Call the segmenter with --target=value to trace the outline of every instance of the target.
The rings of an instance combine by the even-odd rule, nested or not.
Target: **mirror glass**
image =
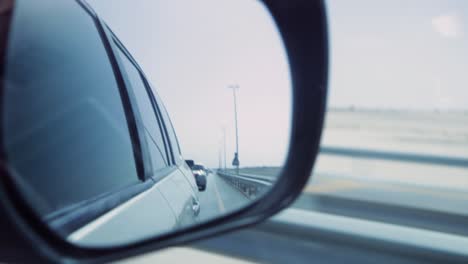
[[[262,2],[251,0],[185,0],[132,1],[19,0],[7,2],[0,10],[0,15],[5,22],[1,27],[2,81],[1,125],[2,145],[8,170],[17,190],[42,221],[67,240],[82,246],[101,247],[123,245],[175,231],[205,222],[240,209],[260,197],[274,185],[287,154],[291,116],[291,84],[288,61],[281,37],[273,19]]]

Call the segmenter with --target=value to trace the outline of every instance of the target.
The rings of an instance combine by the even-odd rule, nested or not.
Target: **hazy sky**
[[[335,0],[327,1],[328,7],[331,38],[330,105],[339,106],[353,105],[376,108],[400,108],[445,109],[449,108],[468,109],[468,1],[452,0],[387,0],[383,1],[365,0]]]
[[[273,23],[261,4],[254,0],[167,0],[161,1],[95,0],[90,1],[98,12],[111,27],[134,56],[164,101],[176,129],[184,156],[213,167],[218,167],[219,151],[222,145],[222,127],[226,127],[228,166],[232,160],[235,143],[232,92],[226,88],[230,84],[239,84],[238,99],[240,153],[241,165],[278,165],[283,161],[288,140],[290,115],[290,83],[287,60],[280,39]],[[351,106],[373,108],[436,109],[468,109],[468,1],[430,0],[335,0],[327,2],[329,24],[331,61],[328,106],[343,107]]]

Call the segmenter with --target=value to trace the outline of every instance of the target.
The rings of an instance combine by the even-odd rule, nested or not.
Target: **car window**
[[[16,8],[9,39],[3,96],[3,137],[7,156],[18,179],[24,181],[19,186],[30,189],[30,200],[41,214],[46,214],[85,200],[135,184],[139,182],[130,134],[120,92],[107,53],[93,19],[74,1],[47,1],[16,1],[21,8]],[[49,12],[48,8],[54,8],[55,12]]]
[[[183,162],[183,160],[181,157],[181,152],[178,140],[170,118],[157,92],[155,92],[154,95],[163,118],[167,131],[170,141],[170,143],[175,160],[176,163]]]
[[[162,131],[159,125],[154,107],[141,75],[139,71],[124,52],[118,47],[117,52],[119,57],[125,70],[128,83],[130,84],[132,91],[135,97],[142,120],[142,126],[144,127],[152,162],[153,168],[155,170],[159,170],[165,168],[168,164],[166,151],[165,150]]]

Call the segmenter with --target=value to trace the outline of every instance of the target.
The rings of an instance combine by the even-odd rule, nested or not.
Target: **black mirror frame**
[[[101,249],[81,247],[69,243],[54,233],[42,222],[37,220],[33,211],[15,190],[7,167],[3,149],[0,149],[0,216],[0,235],[0,261],[15,262],[42,262],[39,260],[58,262],[70,261],[91,262],[106,262],[140,254],[150,251],[180,244],[184,244],[258,223],[290,205],[301,192],[308,180],[318,153],[325,112],[328,75],[328,41],[326,13],[324,0],[263,0],[275,21],[283,39],[289,61],[293,90],[293,110],[290,143],[288,157],[277,184],[262,197],[243,209],[205,223],[125,246]],[[0,85],[0,100],[3,90]],[[4,76],[0,71],[0,79]]]

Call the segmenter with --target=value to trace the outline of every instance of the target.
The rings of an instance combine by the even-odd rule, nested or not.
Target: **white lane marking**
[[[223,212],[225,211],[225,207],[223,202],[222,201],[221,196],[218,190],[216,182],[218,180],[213,180],[213,183],[214,187],[217,200],[219,209],[220,209],[222,213]]]

